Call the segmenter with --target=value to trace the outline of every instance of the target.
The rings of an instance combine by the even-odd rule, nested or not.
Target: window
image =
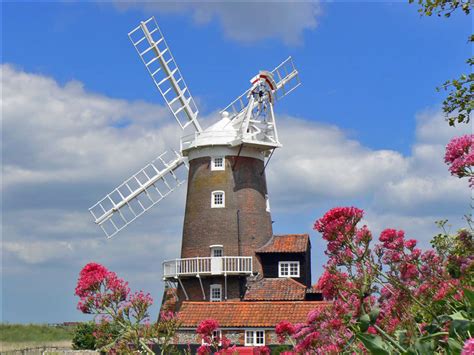
[[[219,284],[214,284],[210,286],[210,301],[213,302],[218,302],[222,300],[222,286]]]
[[[211,251],[211,257],[222,257],[223,255],[223,246],[221,245],[212,245],[211,247],[210,245]]]
[[[265,345],[265,331],[263,330],[246,330],[245,333],[245,346],[260,346]]]
[[[279,262],[279,277],[299,277],[300,275],[300,268],[299,261],[281,261],[283,262]]]
[[[222,344],[221,339],[222,341],[222,331],[220,330],[214,330],[212,334],[212,341],[218,339],[219,341],[218,345],[221,346]],[[207,345],[209,346],[211,344],[206,343],[203,338],[202,341],[202,345]]]
[[[224,191],[214,191],[212,192],[211,201],[211,208],[221,208],[225,207],[225,196]]]
[[[268,194],[265,195],[266,205],[266,212],[271,212],[270,208],[270,204]]]
[[[224,157],[213,157],[211,160],[211,170],[225,170],[225,162]]]

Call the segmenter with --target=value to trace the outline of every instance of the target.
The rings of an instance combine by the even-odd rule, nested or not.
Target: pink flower
[[[367,330],[367,333],[375,335],[376,333],[377,335],[377,331],[376,330],[373,326],[369,326]]]
[[[287,321],[282,321],[276,325],[275,331],[278,337],[279,342],[282,343],[285,341],[287,336],[292,336],[295,332],[295,328],[292,323],[291,323]]]
[[[93,289],[98,289],[109,273],[109,271],[103,266],[99,264],[95,263],[89,263],[83,267],[83,268],[80,272],[78,282],[75,290],[75,294],[80,297],[84,296]]]
[[[403,264],[405,265],[401,265],[401,278],[404,280],[409,280],[414,278],[418,275],[418,271],[415,265],[411,264]]]
[[[78,308],[84,313],[102,313],[103,310],[113,304],[117,305],[121,302],[125,301],[129,294],[130,290],[127,283],[123,280],[117,277],[115,273],[109,271],[102,265],[95,263],[89,263],[81,270],[75,292],[80,298]]]
[[[161,311],[159,319],[163,321],[168,321],[173,320],[176,316],[176,314],[174,312],[170,311]]]
[[[414,246],[415,247],[417,243],[417,241],[413,239],[408,239],[410,240],[405,241],[405,247],[408,249],[413,250]]]
[[[448,164],[451,174],[460,178],[467,176],[469,176],[470,186],[474,186],[473,165],[474,167],[474,134],[470,134],[459,137],[454,137],[446,147],[446,151],[444,161]]]
[[[197,350],[197,354],[202,355],[206,355],[211,354],[211,352],[209,346],[205,345],[201,345]]]
[[[253,351],[254,355],[270,355],[271,352],[269,348],[265,346],[261,346],[263,347],[257,347],[253,349]]]
[[[337,239],[340,235],[350,231],[363,217],[363,210],[353,207],[338,207],[330,210],[321,218],[315,222],[314,229],[323,234],[323,238],[328,241]]]
[[[462,355],[470,355],[474,354],[474,338],[470,338],[465,341],[461,354]]]
[[[206,336],[211,337],[213,332],[219,328],[219,325],[217,321],[213,319],[208,319],[200,322],[197,328],[196,332],[202,336]]]
[[[347,277],[349,276],[345,273],[335,270],[331,269],[330,272],[327,268],[323,274],[318,281],[318,287],[321,291],[323,295],[326,299],[332,299],[336,297],[340,291],[348,287]]]
[[[220,340],[221,345],[223,349],[227,349],[229,348],[231,344],[231,340],[224,336],[222,336],[222,338]]]

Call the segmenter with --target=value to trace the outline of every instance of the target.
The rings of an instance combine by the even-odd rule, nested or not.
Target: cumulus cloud
[[[305,31],[314,30],[318,23],[318,18],[322,12],[318,1],[308,1],[302,2],[294,0],[277,2],[267,0],[258,2],[242,1],[223,2],[179,1],[174,3],[158,1],[147,1],[115,2],[118,9],[125,10],[131,8],[138,8],[149,12],[187,14],[191,16],[197,25],[204,25],[216,20],[222,28],[225,35],[232,40],[247,43],[256,42],[266,39],[278,39],[289,45],[297,45],[302,43],[302,38]]]
[[[178,189],[175,193],[130,226],[117,238],[106,241],[86,210],[90,205],[165,149],[176,146],[181,132],[166,108],[142,102],[128,102],[89,92],[78,81],[61,85],[51,78],[36,74],[26,73],[10,65],[2,65],[3,98],[1,102],[3,115],[3,240],[2,247],[4,283],[13,285],[19,277],[24,278],[34,271],[43,270],[54,283],[53,270],[61,269],[61,274],[74,281],[81,266],[90,261],[101,262],[129,280],[134,288],[145,289],[160,298],[163,285],[159,282],[162,261],[179,255],[185,198],[185,187]],[[456,224],[469,205],[469,190],[467,182],[450,176],[442,160],[444,146],[452,136],[465,133],[468,127],[461,126],[456,130],[447,126],[439,112],[427,111],[417,115],[416,139],[408,156],[392,150],[374,150],[351,138],[340,128],[291,117],[278,117],[279,134],[284,147],[276,152],[267,169],[267,174],[273,217],[288,222],[283,228],[291,232],[309,231],[313,217],[336,205],[358,204],[366,210],[366,221],[376,233],[387,227],[407,229],[407,235],[427,241],[433,234],[435,219],[453,218]],[[74,312],[72,294],[68,288],[64,293],[66,312]],[[314,244],[321,258],[321,247],[316,240]],[[4,302],[15,302],[12,298],[7,293]],[[281,225],[275,223],[276,232],[282,232]],[[320,259],[314,259],[315,267],[322,263]]]

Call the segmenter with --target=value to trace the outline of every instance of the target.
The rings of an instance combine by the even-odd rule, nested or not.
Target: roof
[[[307,288],[306,293],[320,293],[322,292],[320,288],[319,288],[317,283],[313,285],[312,286]]]
[[[305,300],[306,286],[290,278],[263,278],[262,280],[248,283],[249,287],[245,294],[244,299],[246,301],[256,301],[287,300]]]
[[[271,238],[269,242],[260,248],[255,252],[259,253],[300,253],[305,252],[309,249],[310,245],[309,234],[289,234],[287,235],[276,235]]]
[[[280,321],[285,320],[295,323],[301,323],[306,321],[307,315],[310,311],[319,307],[326,307],[331,302],[317,301],[281,301],[259,302],[248,302],[244,301],[240,302],[229,301],[221,302],[200,302],[184,301],[178,314],[178,316],[182,322],[181,327],[197,327],[202,320],[209,319],[213,319],[217,321],[221,327],[275,327]]]

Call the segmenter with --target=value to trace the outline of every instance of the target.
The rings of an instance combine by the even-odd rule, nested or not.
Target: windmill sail
[[[297,88],[301,83],[299,79],[298,72],[294,64],[291,55],[271,72],[276,83],[276,88],[274,91],[274,95],[278,101],[279,100]],[[237,116],[248,108],[249,98],[249,93],[251,89],[249,89],[223,109],[220,112],[228,111],[231,119]],[[253,105],[257,105],[256,101]]]
[[[187,167],[183,156],[175,152],[176,157],[169,161],[165,161],[166,151],[135,174],[90,208],[89,210],[94,218],[96,223],[100,226],[108,238],[112,237],[129,224],[156,204],[182,184],[185,180],[180,180],[176,173],[183,166]]]
[[[202,129],[197,119],[198,114],[198,110],[193,98],[183,78],[171,52],[158,26],[154,17],[143,22],[128,34],[131,41],[138,53],[159,91],[182,129],[192,124],[197,131],[201,133]]]

